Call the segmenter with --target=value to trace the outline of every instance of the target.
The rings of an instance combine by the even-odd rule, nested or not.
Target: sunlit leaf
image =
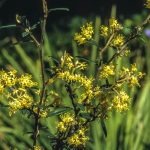
[[[48,113],[48,117],[56,116],[69,111],[73,109],[69,107],[63,107],[65,108],[61,108],[55,109],[55,110]]]

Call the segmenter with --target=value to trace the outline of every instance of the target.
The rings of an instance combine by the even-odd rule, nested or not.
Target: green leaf
[[[5,127],[1,127],[0,130],[1,133],[14,133],[14,130],[11,128]]]
[[[1,52],[4,57],[15,69],[21,73],[23,73],[23,70],[20,65],[17,61],[10,52],[9,54],[7,50],[8,49],[2,49]]]
[[[88,113],[80,113],[80,116],[83,118],[87,119],[91,119],[91,115]]]
[[[51,8],[53,9],[49,9],[48,12],[49,13],[53,11],[69,11],[69,9],[67,8]]]
[[[91,45],[95,45],[93,46],[99,47],[99,46],[95,40],[90,40],[86,42],[86,45],[90,46]]]
[[[85,58],[81,56],[74,56],[85,61],[90,62],[97,64],[96,62],[89,59]]]
[[[40,23],[40,21],[39,21],[31,27],[31,30],[33,30],[37,28]],[[23,32],[22,35],[23,38],[29,35],[29,32]]]
[[[13,25],[9,25],[3,26],[0,27],[0,30],[3,29],[16,28],[17,27],[14,23]]]
[[[64,108],[59,108],[54,110],[54,111],[49,112],[48,117],[56,116],[69,111],[73,109],[69,107],[62,107]]]
[[[140,36],[142,37],[139,37],[139,41],[143,43],[144,44],[146,44],[146,38],[144,36]]]
[[[52,56],[47,56],[54,61],[56,65],[59,65],[60,64],[58,60]]]
[[[82,104],[77,103],[77,108],[78,108],[83,111],[85,111],[85,106]]]
[[[9,105],[6,105],[0,102],[0,107],[9,107]]]
[[[104,133],[105,137],[107,137],[107,130],[104,120],[99,121],[101,122],[101,126]]]
[[[28,35],[30,34],[27,32],[23,32],[22,35],[23,38],[27,36]]]

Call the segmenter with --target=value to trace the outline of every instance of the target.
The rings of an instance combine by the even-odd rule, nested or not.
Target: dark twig
[[[48,18],[48,11],[47,4],[46,0],[42,0],[43,8],[43,19],[41,21],[41,33],[42,31],[41,38],[41,42],[39,43],[36,39],[31,33],[30,36],[35,43],[39,50],[39,56],[41,67],[42,84],[42,87],[40,95],[40,99],[38,107],[37,114],[35,116],[34,132],[33,135],[33,150],[35,145],[36,147],[37,142],[37,138],[39,134],[39,127],[40,111],[40,107],[43,103],[43,98],[45,94],[45,87],[46,89],[45,80],[44,70],[44,66],[43,51],[44,53],[43,47],[45,35],[46,31],[45,31],[47,16]]]

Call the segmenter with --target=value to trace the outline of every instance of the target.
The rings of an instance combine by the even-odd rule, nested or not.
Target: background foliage
[[[144,32],[142,38],[135,42],[133,41],[131,45],[133,50],[131,54],[130,58],[125,57],[117,62],[119,68],[124,64],[128,65],[132,63],[132,62],[136,62],[140,70],[142,70],[147,74],[142,82],[141,88],[137,88],[132,90],[127,89],[129,94],[129,95],[133,96],[131,107],[129,111],[123,114],[115,113],[108,114],[111,115],[106,122],[107,131],[108,133],[107,138],[105,137],[100,124],[98,121],[91,124],[91,129],[92,142],[88,144],[87,149],[98,150],[110,150],[110,149],[114,150],[118,149],[123,150],[150,150],[150,137],[149,139],[150,131],[149,127],[150,125],[150,102],[149,100],[150,94],[150,42],[149,37]],[[68,20],[70,20],[67,24],[61,20],[56,26],[51,25],[51,29],[47,34],[45,45],[45,66],[48,68],[51,63],[49,55],[55,57],[59,56],[66,50],[76,56],[82,55],[86,58],[92,59],[95,58],[96,52],[96,46],[91,46],[77,48],[76,44],[73,40],[73,35],[86,20],[90,20],[94,21],[95,25],[95,30],[98,30],[98,26],[102,23],[106,22],[107,18],[99,16],[92,15],[85,18],[77,16]],[[35,55],[35,48],[33,43],[26,44],[26,42],[21,42],[26,40],[21,37],[21,31],[11,29],[13,31],[6,31],[12,36],[7,36],[4,31],[0,31],[2,38],[0,42],[0,64],[1,68],[6,69],[15,68],[20,74],[24,72],[31,73],[36,81],[40,82],[39,61]],[[32,129],[32,122],[18,112],[16,117],[9,117],[6,107],[5,108],[1,102],[0,113],[0,148],[5,150],[18,148],[16,149],[23,150],[32,145],[32,141],[29,140],[30,134],[28,134]],[[55,133],[55,128],[56,118],[52,117],[49,119],[43,119],[42,122],[47,122],[47,126],[49,133],[43,129],[40,141],[41,144],[45,149],[49,149],[49,139],[50,133]],[[134,14],[127,19],[123,16],[120,17],[121,22],[125,25],[126,29],[123,33],[128,34],[129,32],[129,28],[135,25],[140,24],[145,17],[147,12],[143,11],[139,14]],[[111,10],[110,16],[116,16],[116,8],[114,5]],[[94,71],[92,62],[88,74]],[[56,89],[60,89],[61,84],[57,83]],[[20,41],[19,43],[12,45],[12,43],[16,43],[16,37]],[[99,40],[99,36],[95,34],[95,40]],[[111,51],[109,51],[107,55],[111,55]],[[2,96],[0,99],[4,99]]]

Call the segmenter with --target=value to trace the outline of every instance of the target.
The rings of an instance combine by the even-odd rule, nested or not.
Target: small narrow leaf
[[[59,108],[53,111],[49,112],[48,117],[57,116],[55,115],[60,115],[61,114],[69,111],[73,109],[69,107],[65,107],[63,108]]]
[[[9,107],[9,105],[6,105],[2,103],[0,103],[0,107]]]
[[[52,56],[47,56],[54,61],[54,63],[55,61],[58,66],[60,64],[58,60]]]
[[[90,60],[81,56],[74,56],[80,59],[84,60],[88,62],[92,62],[96,64],[98,63],[94,62],[96,61]]]
[[[2,26],[1,25],[0,30],[3,29],[15,28],[18,27],[14,24],[10,25]]]
[[[89,41],[88,40],[86,44],[90,46],[91,45],[95,45],[93,46],[99,47],[99,46],[96,41],[92,40]]]
[[[101,122],[101,126],[104,133],[105,137],[107,137],[107,130],[104,120],[99,121]]]
[[[48,12],[49,13],[53,11],[69,11],[69,9],[67,8],[51,8],[53,9],[49,9]]]
[[[22,35],[23,38],[27,36],[28,35],[30,34],[27,32],[23,32]]]
[[[83,104],[77,103],[77,108],[81,109],[79,110],[85,111],[85,106]]]
[[[88,113],[80,113],[80,116],[83,118],[87,119],[91,119],[91,115]]]

